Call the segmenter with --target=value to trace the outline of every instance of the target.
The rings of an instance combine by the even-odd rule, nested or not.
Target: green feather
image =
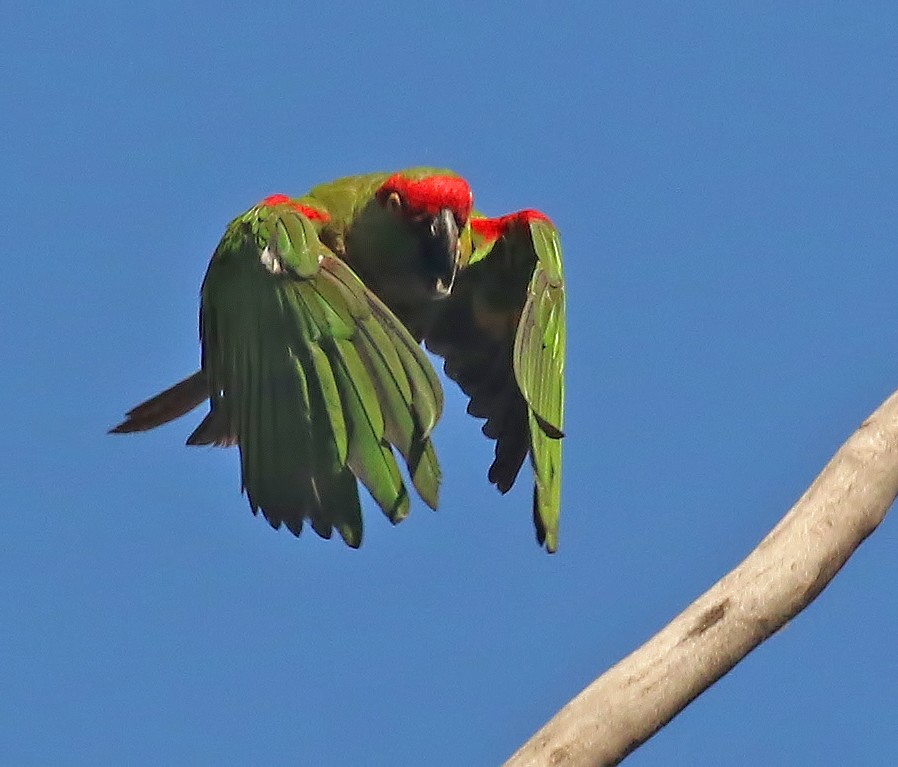
[[[535,475],[534,506],[533,510],[538,539],[551,552],[556,550],[560,504],[564,393],[565,338],[565,301],[559,241],[556,230],[544,220],[530,223],[530,240],[537,259],[515,337],[513,356],[515,376],[529,407],[530,455]]]
[[[336,458],[341,465],[347,461],[347,430],[338,388],[331,364],[327,355],[318,344],[311,344],[310,349],[327,416],[330,423]]]
[[[334,342],[336,366],[335,371],[343,398],[344,411],[349,428],[348,457],[347,463],[359,480],[364,484],[390,520],[395,523],[405,518],[409,510],[409,498],[388,443],[384,439],[384,422],[373,385],[355,348],[347,341],[336,338]]]

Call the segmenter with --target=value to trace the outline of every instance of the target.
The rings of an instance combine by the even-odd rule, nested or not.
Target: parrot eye
[[[397,192],[393,191],[386,197],[385,204],[386,208],[395,212],[400,211],[403,205],[401,197]]]

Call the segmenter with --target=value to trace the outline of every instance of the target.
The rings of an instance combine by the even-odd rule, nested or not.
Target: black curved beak
[[[424,237],[423,259],[425,268],[430,276],[434,278],[434,291],[442,297],[451,291],[457,271],[459,256],[459,229],[454,215],[450,209],[444,208],[433,218],[426,222],[429,228]]]

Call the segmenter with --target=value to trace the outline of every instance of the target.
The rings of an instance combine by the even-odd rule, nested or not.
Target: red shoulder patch
[[[283,194],[274,194],[263,199],[258,205],[259,207],[266,206],[274,206],[286,204],[307,218],[312,221],[317,221],[326,222],[330,220],[330,216],[325,212],[297,202],[293,202],[289,197]]]
[[[416,214],[424,213],[435,216],[443,208],[451,210],[462,223],[467,221],[473,206],[473,194],[467,182],[459,177],[438,175],[428,176],[418,180],[409,179],[397,173],[388,178],[377,191],[376,196],[381,201],[393,192],[397,193],[411,211]]]
[[[265,206],[274,206],[289,203],[290,198],[283,194],[274,194],[265,198],[258,204],[260,207]]]
[[[545,221],[551,224],[551,220],[543,212],[533,209],[526,209],[517,212],[494,218],[472,219],[471,224],[472,229],[479,235],[489,241],[495,240],[506,234],[512,226],[525,226],[535,221]]]

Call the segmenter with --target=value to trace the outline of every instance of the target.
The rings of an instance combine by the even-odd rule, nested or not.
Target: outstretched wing
[[[274,528],[284,524],[297,536],[307,518],[318,535],[328,538],[335,527],[349,546],[359,546],[362,536],[362,520],[356,478],[363,483],[391,521],[398,522],[409,512],[409,499],[392,448],[398,450],[421,497],[431,508],[436,508],[441,472],[429,436],[442,411],[442,389],[423,351],[386,306],[370,292],[350,268],[319,241],[316,227],[325,214],[277,195],[232,222],[211,261],[202,288],[201,316],[202,364],[211,394],[211,412],[189,440],[190,444],[239,444],[243,485],[254,513],[260,509]]]
[[[534,470],[533,516],[538,541],[551,552],[556,550],[560,504],[565,348],[565,296],[559,235],[553,224],[540,212],[529,210],[494,219],[473,217],[471,225],[475,249],[468,263],[459,273],[451,296],[443,302],[427,339],[427,348],[445,358],[445,371],[470,398],[468,413],[485,420],[483,434],[496,441],[495,458],[487,476],[504,494],[513,484],[528,453]]]

